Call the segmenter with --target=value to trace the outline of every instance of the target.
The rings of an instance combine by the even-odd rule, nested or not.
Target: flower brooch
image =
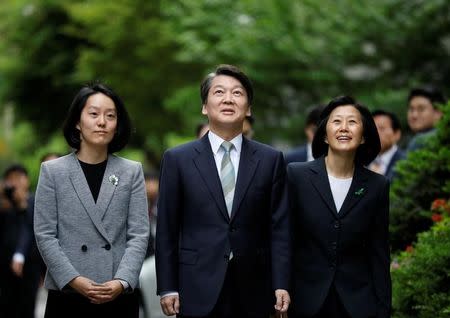
[[[360,188],[359,190],[355,191],[355,192],[354,194],[358,196],[362,196],[365,192],[365,188]]]
[[[115,186],[119,185],[118,184],[119,178],[115,175],[113,174],[109,176],[109,182],[110,182]]]

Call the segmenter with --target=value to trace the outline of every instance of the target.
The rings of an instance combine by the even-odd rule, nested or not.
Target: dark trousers
[[[115,300],[104,304],[93,304],[85,297],[77,293],[67,293],[53,290],[49,290],[44,318],[58,318],[63,317],[68,318],[77,317],[88,318],[93,317],[97,318],[104,317],[116,317],[139,318],[139,307],[138,298],[136,293],[126,294],[119,295]]]
[[[332,286],[321,308],[317,314],[312,316],[292,315],[294,314],[289,313],[289,318],[348,318],[352,318],[347,312],[339,297],[339,296],[334,286]]]
[[[268,316],[255,316],[250,314],[243,311],[244,306],[242,305],[245,300],[239,297],[239,293],[236,293],[237,287],[236,283],[237,279],[236,271],[238,270],[233,258],[229,263],[224,283],[217,302],[212,311],[209,315],[201,317],[196,317],[180,315],[177,317],[184,318],[237,318],[235,317],[244,318],[268,318]]]

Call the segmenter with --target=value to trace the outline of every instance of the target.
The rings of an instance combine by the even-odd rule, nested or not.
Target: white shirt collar
[[[306,159],[309,163],[309,161],[313,161],[314,159],[312,152],[312,143],[310,143],[308,142],[306,146],[307,152],[307,157]]]
[[[209,130],[208,134],[209,142],[210,142],[213,153],[216,154],[219,152],[221,144],[225,141],[225,140],[220,137],[216,134]],[[242,141],[243,139],[242,134],[239,134],[231,140],[229,141],[234,145],[234,149],[239,153],[241,152],[242,145]]]
[[[398,147],[395,143],[391,148],[382,154],[381,154],[378,156],[382,163],[385,168],[387,168],[392,158],[398,149]]]

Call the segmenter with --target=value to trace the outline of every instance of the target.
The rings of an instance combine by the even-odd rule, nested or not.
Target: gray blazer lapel
[[[114,193],[117,186],[113,184],[113,181],[110,181],[109,178],[114,175],[120,184],[120,176],[119,171],[117,168],[117,159],[114,155],[109,155],[108,160],[103,179],[96,205],[98,212],[99,219],[102,220],[107,210]]]
[[[349,190],[339,213],[339,217],[341,218],[348,214],[351,209],[361,200],[368,191],[367,187],[367,183],[368,177],[363,167],[357,166],[355,169],[354,177]]]
[[[93,197],[86,179],[82,169],[79,163],[75,153],[72,153],[71,159],[69,163],[70,175],[70,179],[72,184],[79,199],[86,211],[88,215],[97,229],[108,242],[110,241],[101,221],[101,217],[99,213],[99,210],[94,201]]]
[[[338,218],[338,216],[336,208],[332,194],[325,165],[325,161],[324,157],[322,157],[315,161],[315,165],[311,169],[314,174],[311,178],[312,183],[316,190],[322,198],[328,207],[330,213],[334,216],[332,217]]]
[[[249,141],[243,138],[242,146],[239,164],[238,174],[236,182],[235,191],[233,202],[233,206],[231,216],[232,221],[238,211],[243,199],[252,180],[259,162],[259,158],[255,157],[256,150]]]
[[[198,143],[195,148],[198,154],[193,160],[195,165],[203,179],[220,212],[227,221],[228,223],[230,219],[227,210],[220,180],[217,170],[212,151],[208,137],[207,133]]]

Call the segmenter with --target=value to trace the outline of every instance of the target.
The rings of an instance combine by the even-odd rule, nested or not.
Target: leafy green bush
[[[394,265],[392,270],[393,290],[393,318],[408,318],[412,317],[423,318],[429,318],[450,317],[450,218],[447,212],[440,214],[433,214],[436,223],[429,231],[419,234],[418,241],[413,248],[409,247],[407,251],[400,253],[399,262]]]
[[[417,234],[428,229],[431,225],[429,206],[430,202],[437,198],[446,196],[450,191],[450,103],[443,107],[443,117],[438,125],[436,133],[428,139],[426,145],[423,149],[409,153],[406,160],[399,162],[396,167],[398,176],[393,183],[391,189],[391,217],[390,222],[391,244],[394,251],[401,250],[416,240]]]

